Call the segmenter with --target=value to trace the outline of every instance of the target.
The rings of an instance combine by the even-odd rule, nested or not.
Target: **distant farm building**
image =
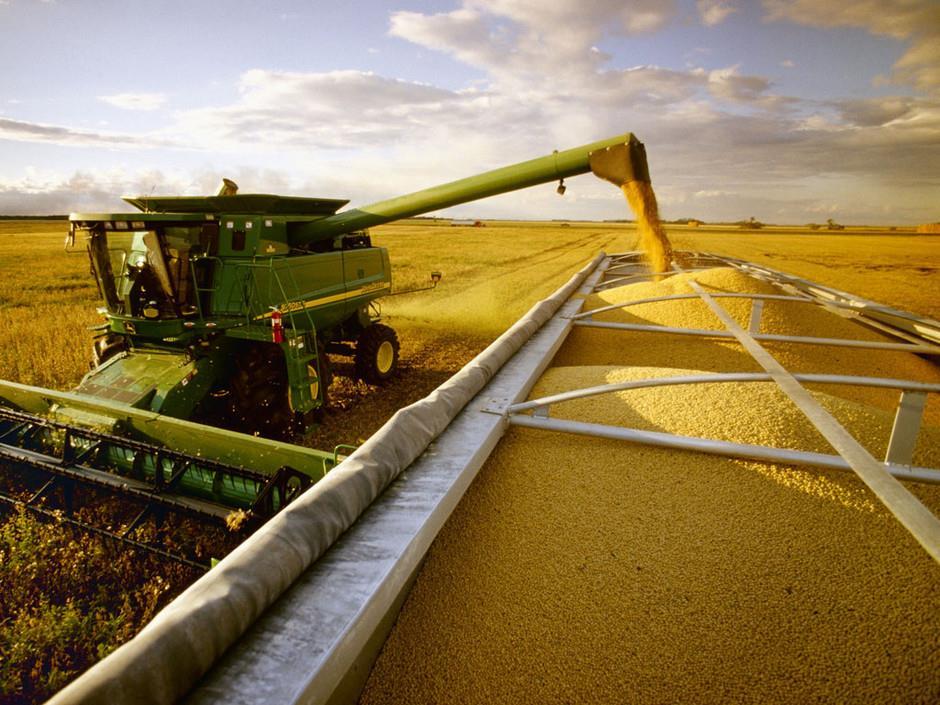
[[[927,223],[925,224],[921,224],[917,226],[917,233],[940,233],[940,223]]]
[[[454,227],[460,226],[479,227],[485,227],[485,223],[480,220],[464,219],[456,219],[451,221],[451,226]]]

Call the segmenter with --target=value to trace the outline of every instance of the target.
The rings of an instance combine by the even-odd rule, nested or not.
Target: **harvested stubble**
[[[719,458],[525,429],[510,429],[436,540],[363,694],[364,703],[583,702],[937,702],[940,698],[940,594],[940,569],[851,473],[835,473]],[[823,449],[823,442],[770,384],[716,385],[631,391],[558,405],[554,416],[780,446]],[[531,397],[624,379],[726,369],[727,345],[710,343],[690,358],[696,362],[640,370],[631,366],[642,356],[604,331],[576,330],[554,362],[582,367],[554,367],[542,377]],[[816,397],[854,431],[883,443],[892,418],[888,411],[819,393]],[[673,302],[674,319],[662,307],[638,312],[669,325],[692,325],[693,309]],[[935,463],[940,459],[940,428],[923,429],[918,460]],[[696,275],[702,281],[729,290],[754,284],[726,271]],[[911,486],[933,511],[940,511],[940,487]],[[817,336],[834,333],[828,313],[819,328],[800,323]],[[786,354],[808,362],[817,352],[791,345]],[[916,358],[894,376],[927,372]],[[663,294],[682,279],[637,288]],[[694,341],[675,338],[677,361]],[[618,295],[607,291],[587,303],[593,308]],[[870,369],[843,364],[841,373],[870,374]],[[648,336],[632,340],[643,347],[656,339]]]

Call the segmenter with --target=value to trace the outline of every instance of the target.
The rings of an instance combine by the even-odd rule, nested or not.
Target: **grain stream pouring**
[[[609,181],[622,190],[629,205],[636,217],[640,248],[644,253],[652,270],[658,274],[669,270],[672,258],[672,248],[658,215],[658,208],[649,173],[644,145],[631,135],[631,139],[625,143],[605,148],[591,153],[590,164],[592,172],[598,177]]]

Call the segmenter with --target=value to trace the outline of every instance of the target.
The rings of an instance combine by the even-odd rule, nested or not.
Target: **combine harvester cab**
[[[330,374],[324,350],[328,344],[355,337],[376,321],[368,306],[391,287],[387,251],[371,247],[366,234],[344,234],[318,251],[301,250],[289,235],[297,225],[332,214],[347,201],[258,195],[237,196],[233,182],[226,182],[217,197],[126,199],[144,212],[136,214],[72,214],[70,239],[83,234],[107,315],[94,346],[94,367],[76,391],[178,418],[198,418],[268,435],[286,434],[312,411],[324,406]]]
[[[762,346],[784,344],[809,349],[904,354],[907,361],[940,354],[940,324],[734,258],[680,251],[669,272],[651,272],[638,252],[596,257],[431,395],[401,411],[342,464],[256,533],[156,617],[141,633],[57,695],[51,703],[130,702],[144,692],[151,703],[329,703],[364,702],[659,701],[752,702],[863,699],[887,685],[892,695],[920,697],[936,685],[936,561],[940,559],[940,521],[898,480],[939,483],[940,469],[913,465],[926,395],[940,392],[936,369],[933,381],[784,369]],[[564,410],[571,403],[589,417],[598,410],[589,400],[656,388],[707,387],[718,414],[688,404],[681,418],[733,423],[736,385],[769,385],[794,403],[833,448],[776,447],[759,437],[747,443],[630,426],[645,420],[626,403],[614,404],[608,418],[575,418]],[[885,459],[877,461],[809,396],[803,384],[901,391]],[[621,361],[650,347],[668,355],[683,339],[708,341],[708,357],[723,351],[715,369],[659,372]],[[712,328],[639,323],[624,311],[693,300],[722,323]],[[781,320],[764,312],[777,306],[826,313],[825,332],[855,332],[839,337],[764,330]],[[871,644],[862,649],[845,637],[860,624]],[[940,457],[940,430],[928,433],[931,457]],[[739,412],[751,419],[768,413],[759,402]],[[721,346],[730,338],[746,350],[741,356]],[[847,479],[847,485],[828,485],[830,470]],[[631,284],[661,287],[638,297]],[[924,491],[927,503],[940,508],[940,494]],[[731,388],[731,399],[712,397],[714,388]],[[696,459],[708,465],[702,472],[686,473]],[[742,301],[750,307],[744,326],[738,320]],[[593,345],[592,334],[608,336],[606,346]],[[743,496],[727,492],[740,479]],[[441,532],[440,551],[427,552]],[[512,460],[521,447],[532,455]]]

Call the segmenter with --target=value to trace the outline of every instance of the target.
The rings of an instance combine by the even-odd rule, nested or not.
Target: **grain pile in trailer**
[[[853,474],[717,457],[523,428],[511,428],[439,535],[370,678],[361,702],[805,702],[810,701],[933,702],[940,698],[940,606],[937,565]],[[652,387],[553,405],[552,417],[751,443],[831,452],[818,432],[771,383]],[[723,341],[577,327],[529,397],[629,379],[757,368],[737,345]],[[907,353],[767,343],[789,368],[939,382],[937,367]],[[813,386],[814,397],[874,453],[884,453],[897,394]],[[686,291],[693,276],[710,292],[767,292],[772,288],[730,269],[718,268],[604,291],[589,298],[586,308]],[[762,329],[836,338],[850,323],[817,307],[768,301]],[[720,323],[698,299],[645,304],[596,318],[718,330]],[[930,407],[921,430],[914,463],[936,465],[940,459],[940,431],[936,409]],[[940,486],[908,485],[933,512],[940,510]],[[749,302],[721,299],[731,313],[746,326]],[[852,326],[853,338],[879,337]]]

